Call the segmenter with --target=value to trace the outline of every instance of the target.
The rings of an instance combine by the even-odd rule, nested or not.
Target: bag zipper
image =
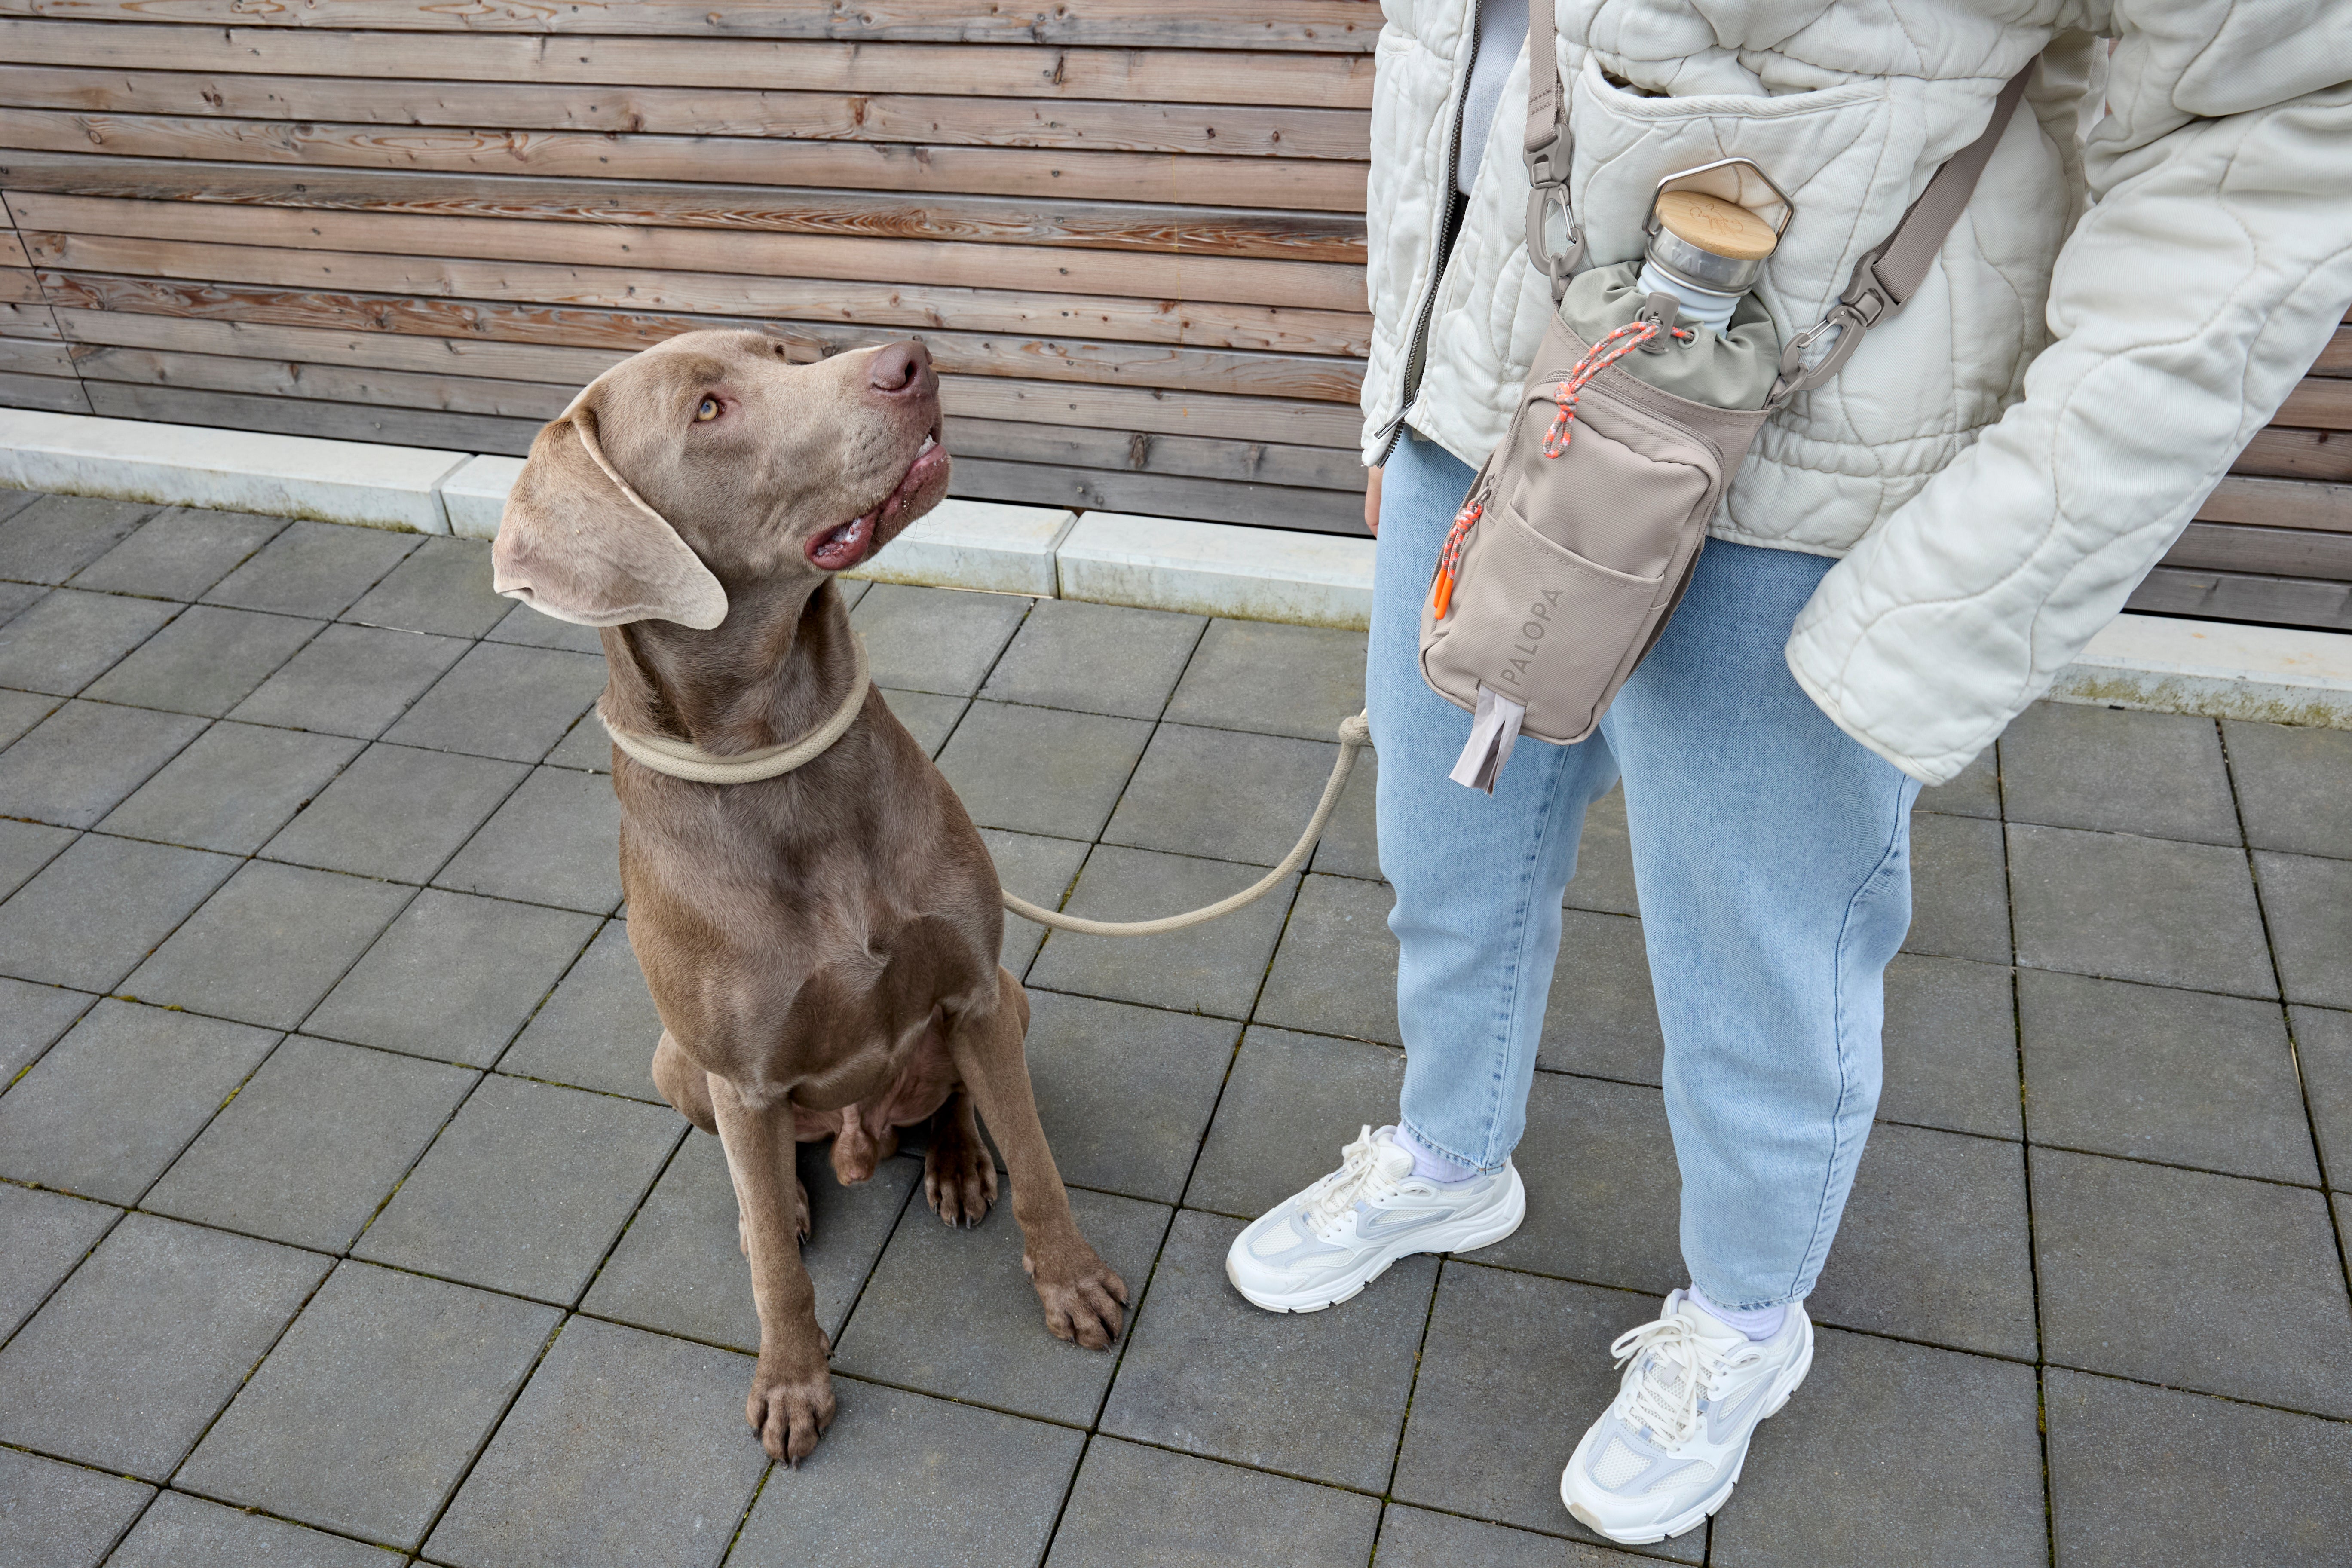
[[[1472,22],[1467,54],[1454,111],[1444,169],[1444,194],[1432,275],[1418,312],[1407,353],[1404,387],[1399,410],[1380,433],[1381,451],[1372,467],[1383,467],[1400,442],[1405,418],[1413,404],[1424,368],[1425,337],[1433,314],[1435,298],[1450,258],[1455,205],[1453,180],[1458,163],[1468,84],[1475,66],[1482,22],[1478,0],[1469,0]]]

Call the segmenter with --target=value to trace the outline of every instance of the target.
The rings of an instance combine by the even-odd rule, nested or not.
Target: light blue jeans
[[[1447,780],[1471,718],[1428,689],[1417,666],[1419,616],[1439,549],[1474,474],[1443,448],[1408,431],[1385,466],[1367,686],[1378,767],[1380,862],[1397,896],[1390,923],[1401,944],[1397,1000],[1407,1056],[1402,1121],[1431,1147],[1486,1171],[1499,1168],[1519,1141],[1585,809],[1622,774],[1636,882],[1664,1049],[1663,1085],[1681,1174],[1681,1246],[1693,1279],[1714,1301],[1746,1310],[1802,1300],[1811,1288],[1835,1232],[1879,1097],[1883,976],[1910,922],[1908,819],[1918,784],[1837,730],[1792,680],[1781,653],[1793,620],[1832,561],[1818,556],[1711,542],[1671,626],[1618,696],[1597,735],[1572,748],[1521,739],[1491,798]]]

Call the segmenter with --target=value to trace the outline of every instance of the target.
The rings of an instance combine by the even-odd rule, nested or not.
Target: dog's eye
[[[720,406],[717,400],[706,395],[699,403],[695,417],[696,422],[706,422],[718,416],[720,411]]]

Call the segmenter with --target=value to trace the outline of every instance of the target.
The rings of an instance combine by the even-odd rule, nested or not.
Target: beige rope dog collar
[[[853,631],[854,679],[844,702],[820,728],[793,743],[730,755],[717,755],[686,742],[622,730],[612,725],[598,709],[598,716],[617,748],[636,762],[669,776],[707,784],[734,784],[776,777],[798,768],[820,755],[845,733],[862,708],[870,685],[868,663],[861,637]]]

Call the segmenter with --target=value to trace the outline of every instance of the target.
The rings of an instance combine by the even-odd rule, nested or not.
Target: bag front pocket
[[[1424,608],[1423,674],[1434,689],[1467,708],[1482,685],[1527,707],[1523,732],[1554,743],[1572,743],[1588,736],[1621,680],[1621,669],[1647,641],[1647,624],[1662,608],[1668,591],[1664,576],[1637,576],[1598,564],[1543,537],[1507,502],[1489,511],[1469,536],[1448,616],[1435,623]]]

